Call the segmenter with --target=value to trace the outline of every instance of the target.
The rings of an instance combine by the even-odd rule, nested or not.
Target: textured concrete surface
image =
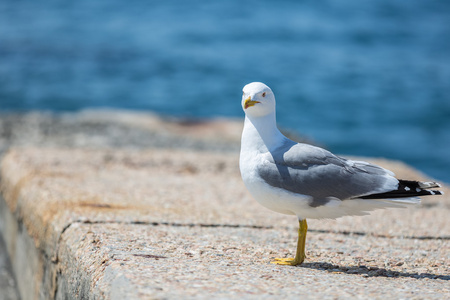
[[[31,146],[93,149],[107,149],[111,148],[130,149],[153,148],[188,149],[222,151],[239,151],[239,133],[242,126],[241,121],[223,120],[219,119],[207,122],[199,120],[195,121],[163,117],[148,113],[141,113],[126,111],[104,110],[87,110],[76,113],[63,113],[55,114],[47,112],[12,113],[0,113],[0,159],[12,147],[26,147]],[[14,299],[16,292],[9,292],[16,286],[13,274],[8,266],[9,262],[6,249],[0,242],[0,261],[5,262],[2,266],[0,280],[0,299]],[[215,135],[220,130],[220,136]]]
[[[297,222],[294,217],[277,214],[262,207],[251,198],[243,186],[238,169],[238,153],[232,149],[237,143],[239,126],[234,123],[228,127],[226,123],[196,125],[198,129],[178,124],[144,126],[146,118],[142,118],[137,124],[146,132],[158,133],[157,126],[163,126],[165,134],[183,135],[186,140],[182,146],[165,148],[162,137],[158,147],[114,147],[105,142],[103,147],[77,146],[63,149],[63,144],[43,142],[37,147],[24,143],[24,147],[12,149],[2,158],[1,170],[0,229],[4,237],[22,298],[90,299],[207,298],[317,298],[324,299],[347,298],[391,298],[444,299],[450,296],[449,286],[450,190],[445,186],[446,196],[423,199],[423,205],[411,208],[379,211],[365,217],[347,217],[336,220],[310,220],[306,263],[296,268],[269,264],[272,258],[291,256],[295,250]],[[375,160],[405,178],[424,178],[424,176],[401,163],[384,160]],[[230,141],[213,149],[208,148],[208,140],[220,139],[224,130]],[[214,127],[215,135],[196,134]]]
[[[171,118],[158,116],[150,113],[144,113],[110,110],[87,110],[76,113],[66,113],[56,114],[39,112],[23,113],[0,113],[0,153],[4,152],[11,147],[43,146],[48,147],[93,148],[99,149],[114,148],[137,149],[150,147],[155,148],[187,149],[222,151],[235,151],[239,149],[240,134],[243,125],[241,120],[218,119],[208,121],[196,120],[198,121]]]
[[[2,237],[0,235],[0,251],[3,251],[0,255],[0,300],[14,300],[19,299],[19,295],[16,286],[16,282],[13,276],[12,268],[10,262],[6,253],[6,246],[4,242]]]

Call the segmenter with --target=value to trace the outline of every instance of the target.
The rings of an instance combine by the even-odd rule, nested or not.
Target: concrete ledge
[[[159,150],[84,150],[40,148],[12,149],[3,159],[1,167],[1,207],[0,229],[6,242],[23,299],[118,299],[235,297],[256,298],[292,298],[307,295],[313,298],[403,296],[443,299],[448,296],[450,227],[448,219],[450,204],[448,196],[427,198],[422,206],[409,209],[379,211],[364,217],[347,217],[337,220],[311,221],[307,243],[308,259],[302,267],[271,266],[270,261],[275,256],[290,256],[295,249],[296,222],[294,218],[273,213],[261,207],[247,194],[239,175],[236,154],[199,151]],[[403,177],[422,177],[418,173],[401,163],[379,160],[375,162],[387,166]]]

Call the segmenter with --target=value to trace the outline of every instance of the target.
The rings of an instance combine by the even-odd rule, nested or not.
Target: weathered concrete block
[[[6,241],[16,275],[20,279],[19,288],[24,299],[127,299],[202,297],[246,297],[291,298],[309,295],[313,298],[356,296],[360,297],[409,296],[421,295],[431,298],[442,298],[448,293],[449,265],[448,250],[450,197],[427,198],[422,206],[410,209],[378,211],[367,217],[347,217],[334,221],[310,221],[306,264],[297,268],[269,265],[270,258],[290,255],[295,243],[295,218],[273,213],[260,206],[246,192],[239,175],[237,154],[173,150],[105,150],[28,148],[11,150],[3,159],[1,166],[1,204],[0,230]],[[404,177],[422,177],[417,172],[400,163],[378,160],[379,164],[386,166]]]

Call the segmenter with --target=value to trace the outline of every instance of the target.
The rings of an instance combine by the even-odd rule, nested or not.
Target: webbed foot
[[[270,262],[273,264],[282,265],[289,265],[294,266],[302,264],[305,258],[306,257],[303,257],[299,259],[289,258],[275,258],[275,260]]]

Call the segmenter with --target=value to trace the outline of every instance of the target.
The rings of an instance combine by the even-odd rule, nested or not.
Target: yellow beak
[[[250,95],[247,99],[245,99],[244,105],[244,109],[248,109],[246,108],[253,106],[257,103],[261,103],[258,101],[251,100],[251,99]]]

